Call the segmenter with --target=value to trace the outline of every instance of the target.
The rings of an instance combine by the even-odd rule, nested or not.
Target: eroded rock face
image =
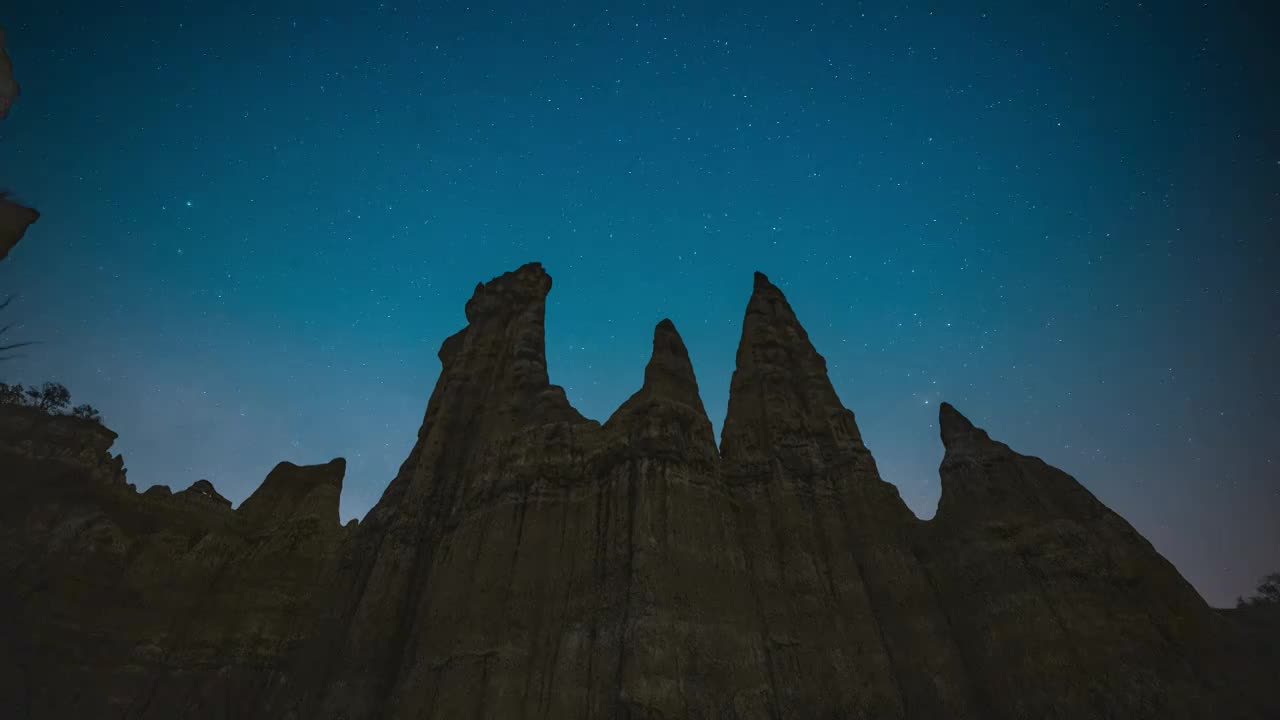
[[[535,263],[478,286],[467,308],[468,326],[443,342],[442,368],[413,451],[363,522],[338,526],[343,461],[305,468],[282,462],[237,510],[204,480],[177,494],[157,487],[137,495],[107,452],[114,435],[94,424],[61,427],[71,418],[0,417],[0,517],[0,637],[13,637],[0,654],[0,701],[36,717],[453,718],[1109,718],[1276,717],[1280,709],[1267,691],[1280,675],[1257,634],[1275,635],[1275,622],[1212,610],[1147,542],[1068,475],[990,439],[947,404],[941,408],[943,497],[935,520],[920,522],[879,474],[850,411],[838,400],[820,357],[779,289],[758,273],[749,301],[720,449],[701,402],[692,362],[672,322],[659,322],[641,387],[603,425],[580,416],[547,377],[542,324],[550,277]]]
[[[930,532],[928,568],[956,619],[953,626],[976,680],[987,696],[1004,698],[1009,717],[1077,718],[1089,708],[1124,707],[1129,714],[1156,707],[1162,717],[1197,718],[1227,715],[1236,698],[1221,694],[1218,660],[1213,654],[1214,615],[1190,585],[1132,528],[1071,477],[1036,458],[1019,455],[974,426],[948,403],[940,407],[940,430],[946,453],[940,469],[944,493]]]
[[[722,473],[738,504],[737,524],[757,607],[761,647],[771,679],[772,708],[783,716],[900,717],[981,717],[938,600],[912,549],[917,522],[893,486],[882,481],[850,411],[842,406],[827,376],[825,360],[816,352],[781,292],[758,272],[743,327],[722,439]]]
[[[188,717],[255,717],[272,682],[281,682],[303,636],[316,622],[317,588],[332,586],[338,548],[346,533],[336,523],[342,461],[311,467],[288,466],[289,483],[279,483],[279,467],[258,492],[274,505],[272,514],[238,511],[205,479],[176,494],[161,485],[140,495],[125,480],[121,457],[107,453],[116,435],[95,422],[64,416],[50,416],[30,408],[0,406],[0,705],[17,718]],[[308,485],[324,491],[290,494],[295,487]]]

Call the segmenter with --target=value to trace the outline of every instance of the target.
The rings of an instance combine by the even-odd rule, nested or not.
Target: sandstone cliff
[[[126,480],[121,458],[107,452],[116,435],[94,422],[66,416],[50,416],[29,407],[0,407],[0,669],[0,707],[9,708],[7,717],[254,717],[262,708],[262,698],[308,628],[319,588],[331,586],[336,550],[345,532],[338,526],[338,497],[344,467],[341,460],[307,469],[282,463],[237,511],[204,479],[177,494],[160,485],[140,495]]]
[[[819,355],[780,290],[758,273],[747,308],[720,448],[700,399],[693,364],[672,322],[659,322],[640,388],[603,424],[582,417],[547,376],[542,323],[551,278],[533,263],[478,287],[466,307],[468,326],[442,343],[441,370],[413,450],[366,519],[343,529],[337,521],[343,462],[304,468],[282,462],[236,510],[205,480],[178,494],[157,487],[139,495],[126,483],[121,461],[106,454],[115,435],[95,424],[8,408],[0,416],[0,706],[19,708],[19,717],[242,718],[1260,718],[1280,716],[1280,706],[1265,693],[1278,679],[1273,619],[1213,611],[1143,538],[1068,475],[991,439],[947,404],[941,410],[943,496],[935,520],[920,522],[879,474],[851,413],[836,396]]]

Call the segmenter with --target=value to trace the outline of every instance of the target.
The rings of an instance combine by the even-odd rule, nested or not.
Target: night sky
[[[9,309],[13,338],[43,341],[0,368],[7,382],[59,381],[102,411],[138,488],[207,479],[238,504],[282,458],[305,464],[347,457],[342,519],[364,516],[411,448],[437,371],[439,343],[466,323],[462,309],[476,283],[538,259],[555,279],[546,314],[550,375],[583,414],[602,421],[640,385],[656,321],[670,316],[687,342],[713,425],[720,426],[753,270],[763,271],[788,294],[883,471],[919,516],[932,517],[939,496],[937,406],[945,398],[998,439],[1067,470],[1153,542],[1213,604],[1227,605],[1280,565],[1280,241],[1280,65],[1259,3],[1036,3],[937,3],[771,2],[632,4],[602,9],[599,3],[387,3],[372,11],[321,0],[263,14],[257,2],[131,2],[6,3],[0,15],[23,94],[0,129],[0,182],[44,215],[0,269],[0,289],[20,295]]]

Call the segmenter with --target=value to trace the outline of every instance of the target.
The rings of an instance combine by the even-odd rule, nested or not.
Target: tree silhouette
[[[82,404],[72,408],[71,415],[76,417],[97,422],[101,422],[101,415],[99,411],[91,405],[86,404]]]
[[[70,404],[70,392],[66,387],[58,383],[46,382],[39,388],[33,387],[26,390],[27,404],[48,413],[59,413]]]
[[[59,383],[47,382],[39,387],[25,387],[20,384],[9,384],[0,382],[0,405],[17,405],[36,409],[49,414],[64,414],[102,424],[101,412],[90,404],[79,404],[67,410],[71,400],[71,395],[68,389]]]
[[[1237,598],[1237,607],[1280,606],[1280,572],[1268,574],[1261,580],[1253,596],[1249,598]]]

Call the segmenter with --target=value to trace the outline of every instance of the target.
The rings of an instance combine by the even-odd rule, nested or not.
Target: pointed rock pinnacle
[[[984,443],[990,443],[990,438],[986,432],[976,427],[950,403],[942,402],[939,408],[939,422],[941,439],[948,454],[971,452]]]
[[[652,354],[646,367],[643,390],[655,396],[686,404],[705,415],[705,410],[700,398],[693,367],[686,348],[673,323],[668,319],[664,319],[655,327]]]
[[[816,351],[783,293],[764,274],[756,272],[745,316],[722,437],[722,457],[755,464],[766,460],[765,454],[775,451],[794,456],[786,461],[811,466],[817,459],[851,451],[865,451],[852,413],[841,404],[828,377],[825,359]]]
[[[718,459],[713,430],[701,400],[695,374],[686,348],[672,321],[664,319],[655,327],[652,354],[645,370],[643,386],[618,408],[606,424],[608,428],[631,437],[633,444],[663,453],[672,452],[685,457],[696,457],[710,463]]]

